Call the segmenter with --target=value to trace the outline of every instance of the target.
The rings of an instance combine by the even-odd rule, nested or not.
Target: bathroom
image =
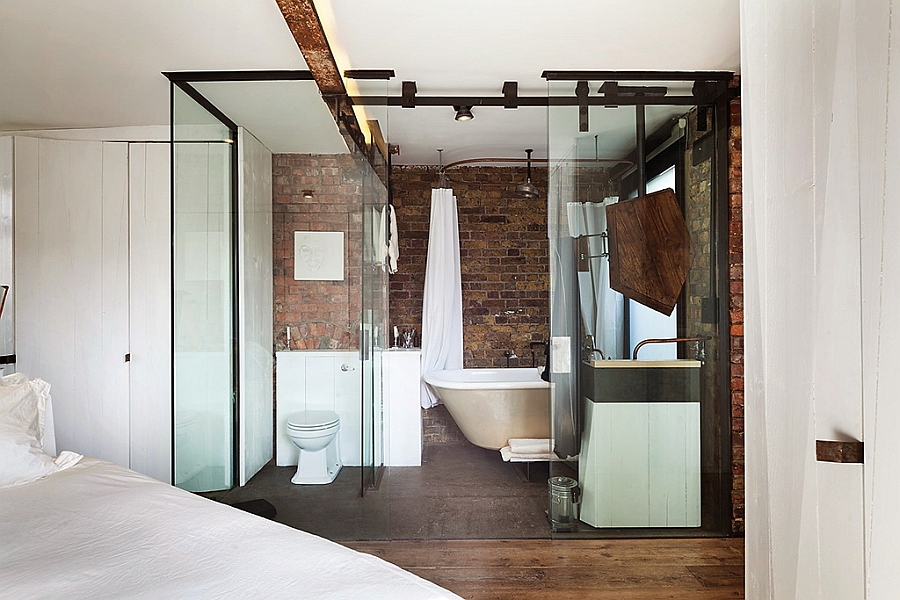
[[[330,486],[284,486],[298,501],[287,512],[304,512],[303,506],[328,504],[308,511],[327,519],[347,521],[357,537],[391,538],[387,523],[412,513],[402,492],[406,466],[380,468],[390,439],[390,422],[379,428],[380,417],[391,412],[380,395],[391,383],[381,378],[390,364],[392,351],[378,352],[391,343],[390,328],[421,331],[421,279],[424,269],[430,190],[438,184],[439,174],[437,166],[394,166],[390,171],[391,199],[398,215],[399,271],[389,276],[368,253],[369,247],[358,235],[373,214],[358,207],[366,203],[367,190],[377,190],[367,201],[384,202],[385,194],[356,156],[327,154],[275,153],[273,160],[273,343],[280,355],[317,350],[332,352],[343,375],[357,370],[373,400],[358,417],[358,425],[344,418],[346,430],[361,429],[360,470],[349,460],[344,474]],[[446,169],[447,183],[458,197],[463,291],[464,357],[465,367],[543,367],[543,343],[550,339],[551,298],[547,200],[520,198],[514,188],[526,178],[526,168],[519,163],[514,166],[463,166]],[[468,447],[443,407],[421,413],[423,460],[448,454],[448,449],[462,447],[460,471],[444,470],[455,495],[485,492],[484,478],[493,482],[486,503],[497,505],[496,489],[506,496],[522,493],[538,518],[529,532],[516,534],[496,527],[469,532],[429,529],[422,536],[521,537],[549,535],[545,516],[548,470],[570,468],[565,465],[533,465],[527,478],[511,464],[489,465],[490,472],[472,470],[473,461],[491,462],[495,457]],[[295,231],[344,231],[346,279],[338,281],[296,281],[293,272]],[[369,367],[357,366],[360,339],[357,318],[361,311],[368,320]],[[534,184],[551,194],[546,160],[537,159],[530,169]],[[575,197],[596,195],[606,175],[593,174],[595,181],[582,177]],[[594,136],[583,136],[578,150],[588,156],[597,149]],[[363,200],[343,208],[336,200],[358,194]],[[602,124],[603,107],[591,107],[592,121]],[[340,499],[316,500],[325,487]],[[347,507],[353,518],[336,514],[337,506]],[[233,493],[232,500],[250,492],[252,485]],[[714,531],[723,529],[722,518],[714,519]],[[551,128],[551,140],[560,133]],[[471,485],[480,477],[482,485]]]

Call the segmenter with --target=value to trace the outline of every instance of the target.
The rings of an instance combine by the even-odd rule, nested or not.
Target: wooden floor
[[[623,600],[638,599],[659,600],[663,599],[700,600],[744,597],[744,540],[740,538],[704,538],[697,539],[569,540],[488,540],[344,542],[349,547],[378,556],[446,588],[467,599],[610,599]]]

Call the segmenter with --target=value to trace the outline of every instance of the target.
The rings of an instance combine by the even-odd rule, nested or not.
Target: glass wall
[[[554,451],[562,459],[551,464],[551,476],[577,480],[580,522],[571,526],[554,523],[554,535],[604,536],[653,531],[690,535],[728,531],[730,474],[727,374],[720,360],[728,333],[719,326],[727,289],[721,289],[719,262],[721,228],[717,227],[718,204],[725,201],[718,174],[725,166],[717,157],[726,115],[716,116],[721,107],[713,96],[706,94],[698,107],[692,95],[693,81],[615,82],[588,81],[591,106],[552,104],[549,111],[549,164],[548,219],[551,255],[551,392]],[[549,96],[572,98],[578,81],[549,81]]]
[[[177,86],[173,86],[173,208],[174,412],[174,481],[177,486],[197,492],[227,489],[233,486],[234,470],[235,345],[234,192],[233,170],[236,132]]]

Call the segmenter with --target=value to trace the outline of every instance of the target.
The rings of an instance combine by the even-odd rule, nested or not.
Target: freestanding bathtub
[[[433,371],[424,375],[425,382],[432,386],[465,436],[471,443],[487,449],[498,450],[507,445],[509,439],[526,438],[550,438],[550,409],[549,384],[541,379],[539,368],[505,368],[501,369],[464,369]]]

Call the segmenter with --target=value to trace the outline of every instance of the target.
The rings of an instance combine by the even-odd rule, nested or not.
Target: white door
[[[171,386],[171,244],[170,221],[170,145],[162,143],[130,143],[129,148],[130,250],[129,283],[130,386],[128,392],[130,403],[130,468],[170,484],[172,467],[171,460],[172,405]]]
[[[128,145],[124,143],[65,141],[15,137],[15,231],[16,349],[18,370],[51,382],[58,447],[128,465],[129,458],[128,333]]]

